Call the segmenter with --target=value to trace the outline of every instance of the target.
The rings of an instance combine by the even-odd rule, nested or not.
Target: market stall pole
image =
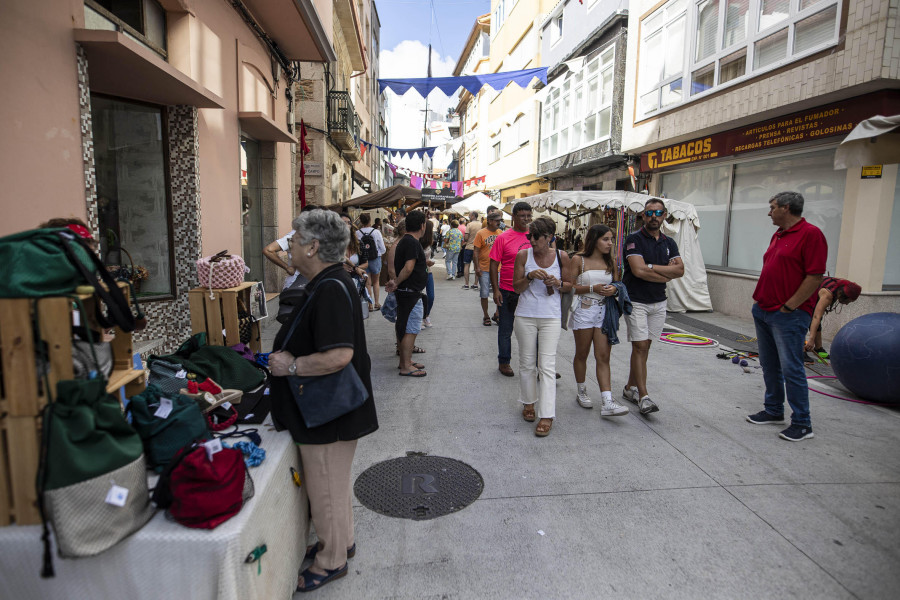
[[[40,375],[46,367],[50,393],[55,393],[57,381],[74,378],[71,324],[83,318],[93,322],[95,296],[79,295],[86,314],[75,317],[72,299],[65,297],[49,297],[36,300],[22,298],[0,299],[0,359],[2,363],[2,394],[0,398],[0,526],[40,524],[35,483],[40,453],[41,412],[46,404],[48,391]],[[146,385],[146,372],[133,368],[132,334],[115,327],[115,336],[110,344],[113,357],[113,370],[108,377],[107,392],[119,397],[123,389],[126,397],[140,393]],[[46,348],[46,364],[37,366],[35,358],[43,353]],[[129,298],[128,284],[119,283],[123,293]],[[35,322],[39,324],[39,338],[35,339]],[[93,329],[101,329],[95,323]]]

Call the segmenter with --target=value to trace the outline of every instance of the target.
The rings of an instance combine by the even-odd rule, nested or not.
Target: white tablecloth
[[[262,465],[249,469],[255,485],[255,494],[236,516],[213,530],[190,529],[168,520],[160,510],[148,524],[129,538],[99,556],[66,560],[54,555],[55,579],[41,579],[42,549],[40,526],[12,526],[0,528],[0,598],[46,600],[54,599],[77,600],[119,599],[124,600],[175,598],[237,600],[290,598],[296,587],[297,574],[304,554],[308,521],[308,507],[305,487],[297,488],[291,479],[290,466],[300,471],[299,453],[288,432],[270,431],[268,425],[259,425],[267,456]],[[257,576],[257,563],[248,564],[243,561],[253,549],[264,543],[268,549],[261,559],[262,573]]]

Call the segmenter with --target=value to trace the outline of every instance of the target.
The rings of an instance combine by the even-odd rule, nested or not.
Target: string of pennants
[[[432,147],[410,148],[403,149],[393,148],[375,145],[370,142],[363,140],[359,140],[358,143],[360,148],[361,156],[364,156],[366,151],[370,150],[374,146],[377,150],[390,156],[398,155],[402,158],[413,156],[421,159],[424,155],[432,159],[437,147]]]

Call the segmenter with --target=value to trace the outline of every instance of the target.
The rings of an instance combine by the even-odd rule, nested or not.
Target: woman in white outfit
[[[610,344],[606,334],[602,331],[607,299],[616,295],[617,291],[611,282],[620,280],[613,252],[613,234],[610,228],[601,224],[591,226],[587,233],[583,251],[572,257],[569,266],[569,278],[575,282],[573,304],[575,308],[570,317],[569,326],[573,331],[576,346],[573,364],[577,388],[576,402],[584,408],[593,408],[593,402],[586,390],[586,361],[593,343],[597,379],[601,392],[601,416],[620,416],[628,413],[628,409],[612,400],[610,366]]]
[[[514,267],[513,282],[514,290],[519,296],[514,325],[519,352],[520,401],[524,404],[523,417],[527,421],[534,421],[536,403],[538,423],[534,434],[542,438],[549,434],[555,414],[556,378],[555,360],[561,328],[561,314],[560,293],[571,289],[572,283],[567,277],[569,257],[565,252],[557,252],[550,245],[554,237],[555,227],[551,219],[538,218],[530,224],[527,236],[533,248],[518,251]]]

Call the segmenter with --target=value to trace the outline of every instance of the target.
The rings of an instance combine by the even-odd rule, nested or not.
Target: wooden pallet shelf
[[[40,375],[45,367],[50,388],[54,393],[58,381],[73,378],[72,340],[73,304],[69,297],[49,297],[40,299],[0,299],[0,364],[2,368],[2,385],[0,389],[0,527],[12,523],[24,525],[40,523],[35,486],[41,429],[41,412],[47,401],[47,391]],[[121,388],[129,398],[146,387],[146,371],[133,369],[132,334],[116,329],[112,344],[113,370],[108,379],[107,392],[118,396]],[[85,309],[83,317],[90,324],[93,320],[95,298],[91,296],[80,296]],[[44,366],[37,365],[36,358],[42,343],[46,347],[47,361]],[[34,322],[40,325],[39,340],[35,339]],[[127,298],[129,289],[121,283]]]
[[[238,310],[240,301],[246,311],[251,305],[250,292],[256,282],[245,282],[236,287],[219,289],[196,288],[189,291],[189,302],[191,317],[192,334],[206,331],[208,344],[233,346],[240,343]],[[255,352],[261,352],[260,322],[256,321],[251,326],[251,338],[248,346]]]

